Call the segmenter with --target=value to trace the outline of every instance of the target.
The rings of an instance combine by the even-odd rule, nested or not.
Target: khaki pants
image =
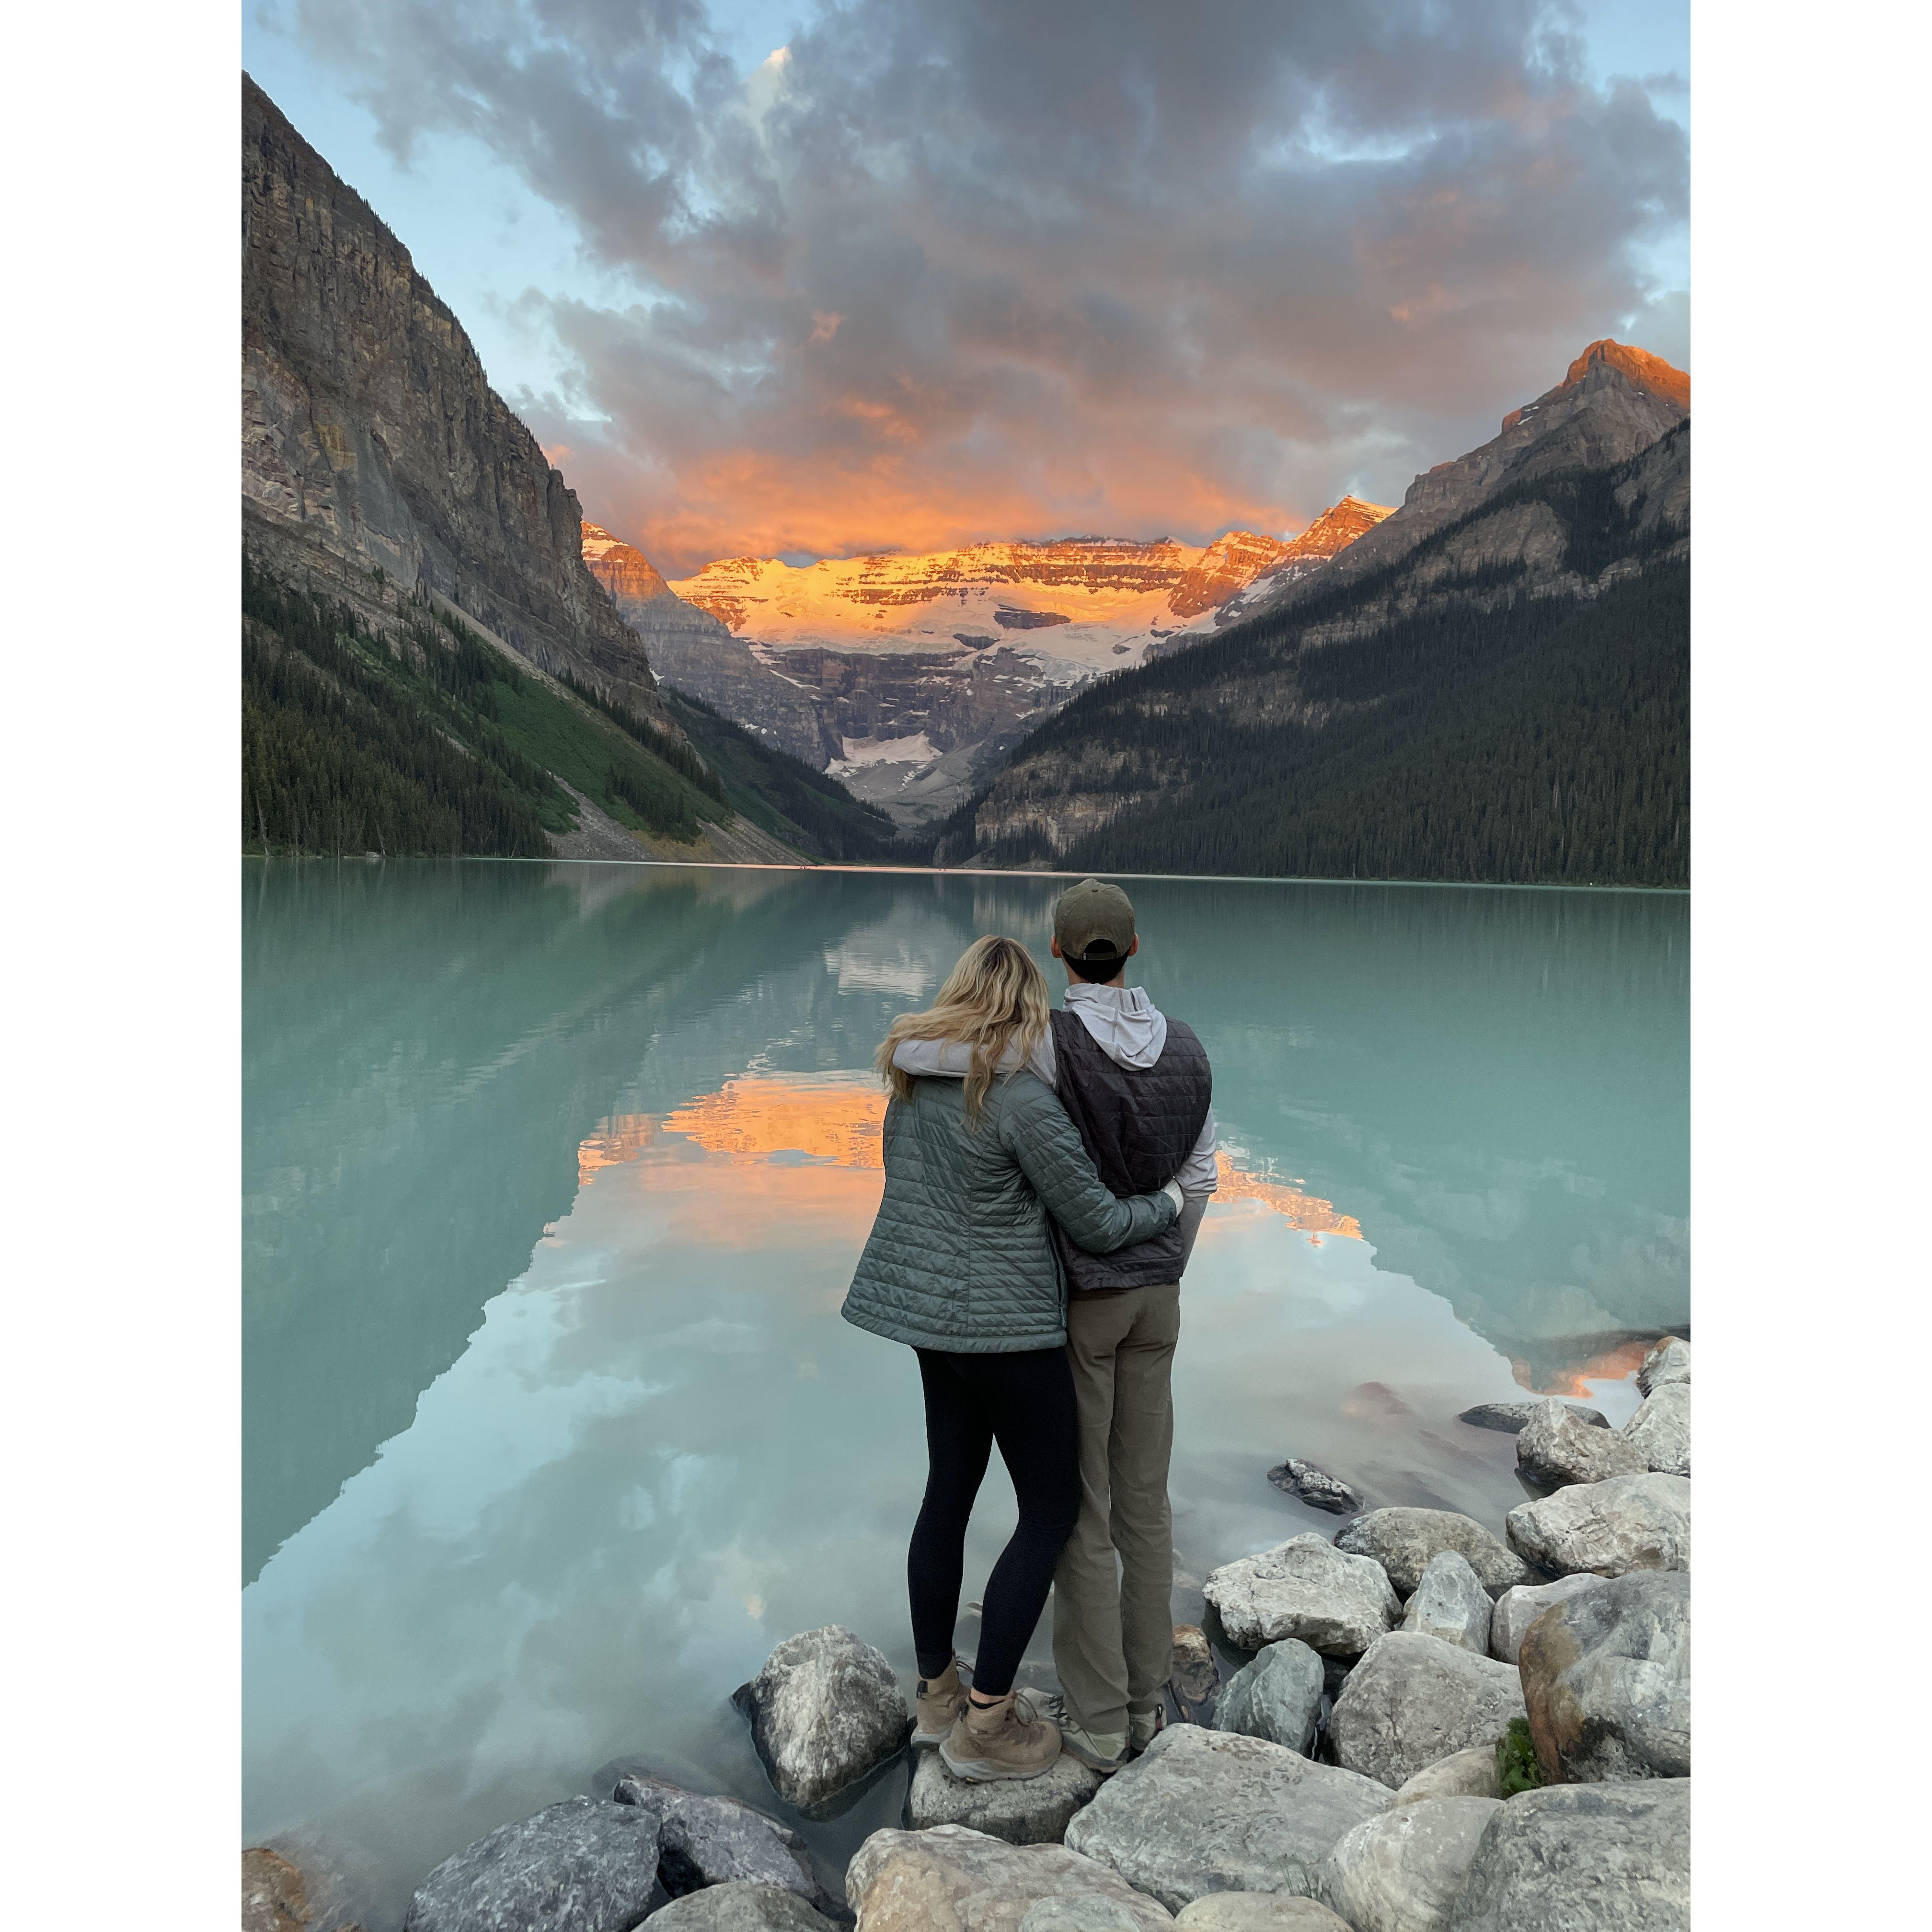
[[[1172,1670],[1173,1556],[1167,1483],[1172,1438],[1171,1367],[1180,1330],[1178,1282],[1069,1298],[1067,1349],[1078,1409],[1082,1500],[1078,1522],[1058,1561],[1054,1578],[1054,1662],[1070,1718],[1096,1736],[1125,1732],[1130,1711],[1154,1708]]]

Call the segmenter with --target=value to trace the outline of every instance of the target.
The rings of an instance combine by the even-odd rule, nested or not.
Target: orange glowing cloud
[[[1577,1366],[1555,1372],[1545,1385],[1539,1387],[1535,1379],[1536,1370],[1520,1358],[1511,1358],[1512,1371],[1518,1384],[1536,1394],[1580,1398],[1590,1394],[1586,1384],[1592,1381],[1621,1380],[1634,1374],[1654,1342],[1649,1338],[1640,1338],[1624,1341]]]
[[[1356,1217],[1339,1213],[1331,1202],[1301,1191],[1297,1186],[1238,1169],[1225,1150],[1216,1152],[1217,1200],[1256,1200],[1282,1215],[1292,1227],[1318,1235],[1330,1233],[1358,1240],[1364,1238]]]

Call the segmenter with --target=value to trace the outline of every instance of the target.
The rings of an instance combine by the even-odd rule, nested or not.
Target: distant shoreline
[[[274,855],[244,852],[243,860],[266,862],[278,856],[286,862],[388,863],[406,862],[609,866],[663,869],[768,870],[812,873],[870,874],[913,877],[1053,880],[1087,878],[1143,881],[1267,885],[1358,886],[1508,892],[1563,892],[1690,897],[1692,888],[1625,885],[1593,885],[1302,876],[1201,874],[964,867],[863,866],[842,863],[726,862],[680,860],[543,857],[488,854],[399,855],[394,858],[314,854]]]

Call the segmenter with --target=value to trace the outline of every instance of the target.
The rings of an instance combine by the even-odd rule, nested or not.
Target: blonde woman
[[[937,1745],[954,1774],[971,1780],[1034,1778],[1051,1767],[1060,1748],[1058,1730],[1016,1703],[1012,1682],[1081,1504],[1076,1396],[1066,1354],[1066,1288],[1048,1216],[1081,1249],[1104,1254],[1165,1232],[1180,1211],[1178,1188],[1118,1199],[1101,1183],[1076,1130],[1049,1087],[1030,1067],[1049,1032],[1048,987],[1039,967],[1018,941],[989,935],[967,949],[927,1012],[900,1016],[880,1046],[876,1064],[891,1093],[884,1126],[884,1197],[843,1310],[848,1322],[915,1349],[923,1384],[930,1474],[908,1555],[908,1585],[920,1682],[914,1744]],[[962,1684],[953,1649],[968,1520],[995,1442],[1015,1486],[1019,1522],[986,1585],[970,1694]],[[935,1064],[944,1071],[917,1077],[902,1064]]]

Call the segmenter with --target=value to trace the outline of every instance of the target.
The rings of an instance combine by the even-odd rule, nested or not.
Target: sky
[[[1613,335],[1689,368],[1688,0],[256,0],[244,21],[244,64],[314,146],[393,229],[472,336],[490,376],[599,521],[677,578],[721,556],[813,557],[1084,532],[1202,542],[1232,527],[1292,535],[1345,493],[1396,504],[1416,474],[1495,435],[1502,415],[1550,387],[1588,340]]]

